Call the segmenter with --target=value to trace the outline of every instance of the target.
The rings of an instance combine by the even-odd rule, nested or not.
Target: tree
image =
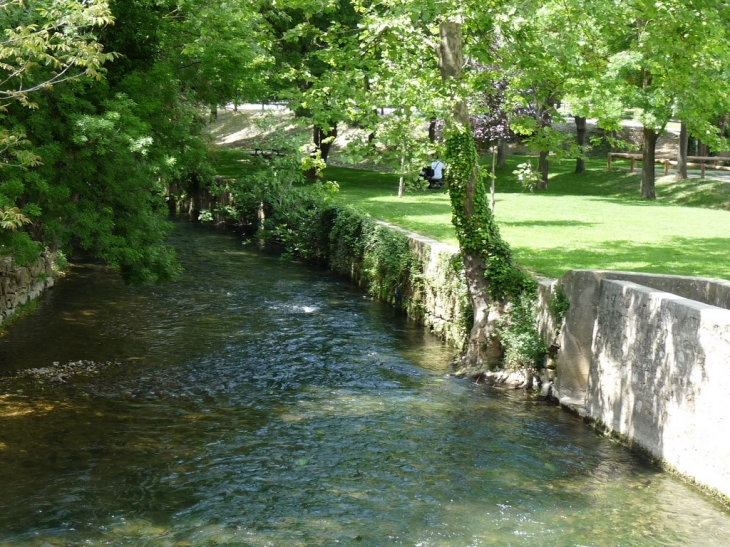
[[[0,2],[0,22],[4,31],[4,38],[0,43],[0,107],[16,101],[26,106],[33,106],[30,94],[65,81],[84,76],[99,80],[104,71],[102,65],[114,57],[113,53],[105,53],[92,30],[114,22],[106,0],[89,0],[82,2],[71,0],[5,0]]]
[[[394,12],[375,10],[363,12],[359,40],[363,58],[359,66],[367,69],[367,86],[352,93],[351,99],[365,115],[359,125],[365,130],[368,142],[361,142],[360,149],[371,158],[391,166],[399,176],[398,197],[402,196],[407,186],[422,184],[416,176],[424,164],[440,150],[435,133],[434,106],[440,91],[438,69],[433,53],[434,40],[429,28],[417,12],[395,10]],[[389,107],[389,113],[383,114],[383,106]]]
[[[337,135],[337,124],[347,117],[348,107],[347,101],[351,89],[364,86],[364,79],[355,66],[360,58],[356,29],[359,18],[352,3],[348,0],[316,0],[312,1],[288,0],[283,3],[271,2],[262,9],[271,37],[271,53],[276,61],[277,70],[273,75],[272,89],[279,99],[286,100],[296,116],[312,124],[312,156],[326,163],[330,147]],[[310,178],[316,176],[315,171],[309,171]]]
[[[685,123],[681,121],[678,149],[675,181],[679,182],[687,179],[688,175],[687,171],[688,163],[687,159],[688,153],[688,136],[687,127]]]
[[[586,169],[585,164],[585,160],[583,156],[583,153],[587,144],[587,120],[585,116],[574,115],[574,120],[576,127],[576,142],[582,153],[576,158],[576,166],[575,173],[580,174],[585,173]]]
[[[439,24],[439,69],[444,82],[453,94],[451,98],[452,109],[446,117],[445,139],[446,143],[446,161],[449,166],[447,183],[452,207],[453,221],[458,239],[473,311],[473,323],[466,351],[461,360],[462,373],[470,375],[497,361],[500,355],[499,344],[495,341],[496,317],[506,298],[522,293],[529,282],[514,262],[509,246],[501,237],[489,205],[485,187],[480,178],[478,159],[469,117],[468,107],[464,95],[465,89],[460,86],[464,67],[462,23],[446,19]]]
[[[641,191],[642,198],[655,199],[655,145],[658,137],[672,118],[683,119],[692,134],[706,135],[709,140],[718,140],[719,133],[712,123],[726,103],[729,91],[727,77],[730,60],[730,45],[727,32],[730,14],[723,1],[634,0],[617,4],[591,1],[584,1],[584,14],[592,22],[591,26],[604,45],[600,49],[606,48],[605,69],[594,85],[594,103],[601,104],[602,99],[617,100],[626,107],[640,108],[640,119],[644,126]]]
[[[260,53],[253,40],[261,37],[252,31],[259,17],[255,9],[246,17],[247,10],[200,1],[116,0],[110,5],[118,25],[98,29],[98,40],[117,53],[115,62],[104,67],[106,79],[99,81],[78,77],[58,87],[41,86],[34,96],[35,108],[32,112],[17,102],[8,106],[4,124],[25,134],[28,151],[41,160],[32,166],[6,167],[0,191],[0,200],[19,209],[3,224],[17,227],[3,251],[28,257],[17,237],[19,233],[29,245],[42,244],[67,251],[82,250],[118,269],[129,282],[161,281],[175,276],[179,270],[173,251],[163,243],[170,228],[164,194],[171,183],[189,193],[213,182],[213,173],[208,163],[201,105],[231,98],[231,84],[241,78],[225,75],[226,70],[241,69]],[[24,81],[48,82],[42,66],[29,68],[23,75]],[[243,50],[238,55],[226,49],[224,43]]]
[[[43,0],[24,3],[20,0],[0,1],[0,21],[5,34],[0,43],[0,165],[0,169],[16,167],[23,169],[39,165],[42,159],[29,148],[31,144],[22,130],[8,123],[5,113],[10,105],[18,104],[28,108],[35,108],[34,95],[57,84],[80,78],[100,79],[104,71],[102,64],[114,58],[113,53],[105,53],[93,30],[113,22],[106,0],[91,0],[80,3],[73,0]],[[21,263],[34,259],[41,246],[32,240],[24,228],[30,224],[36,212],[33,206],[27,206],[18,196],[18,188],[14,185],[13,178],[6,175],[0,182],[0,253],[14,255]]]
[[[585,63],[579,62],[581,51],[579,44],[583,31],[570,12],[570,3],[558,2],[522,2],[511,5],[510,16],[496,17],[493,43],[475,49],[483,63],[496,65],[500,67],[506,86],[504,91],[511,128],[517,133],[523,136],[524,142],[539,154],[538,169],[540,176],[538,188],[547,189],[549,168],[548,157],[551,152],[559,156],[578,155],[582,152],[561,133],[552,129],[553,121],[563,121],[563,116],[556,107],[562,99],[573,91],[574,83],[585,71]]]

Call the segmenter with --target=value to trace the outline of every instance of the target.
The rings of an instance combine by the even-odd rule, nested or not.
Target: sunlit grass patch
[[[587,160],[587,173],[576,175],[574,160],[551,161],[549,186],[546,191],[526,192],[519,184],[513,172],[526,157],[509,156],[506,166],[497,170],[495,215],[503,235],[523,265],[538,274],[555,277],[571,269],[594,268],[715,277],[730,279],[730,262],[727,258],[730,247],[730,212],[726,211],[730,198],[730,183],[711,179],[703,180],[695,178],[679,183],[673,181],[673,175],[657,178],[657,201],[651,202],[639,198],[640,174],[628,174],[628,163],[614,162],[614,169],[607,172],[605,160]],[[328,166],[324,176],[340,184],[339,201],[357,206],[374,217],[453,246],[457,244],[451,221],[451,208],[446,191],[412,190],[397,198],[398,176],[392,173]],[[226,176],[243,176],[247,156],[242,150],[217,150],[218,172]]]
[[[664,178],[658,179],[657,189],[658,199],[654,203],[639,198],[640,174],[630,174],[616,162],[614,171],[606,171],[606,160],[588,160],[586,174],[576,175],[574,160],[552,161],[548,190],[531,193],[523,190],[512,172],[526,158],[512,155],[504,168],[497,170],[495,215],[503,235],[512,247],[519,261],[537,274],[556,277],[571,269],[610,269],[725,278],[730,280],[730,262],[727,258],[730,247],[730,212],[721,209],[730,196],[730,183],[697,179],[676,183]],[[457,245],[451,222],[451,210],[447,194],[443,191],[423,190],[409,192],[397,199],[397,175],[333,167],[327,167],[326,176],[340,183],[339,200],[356,205],[375,217],[451,245]]]

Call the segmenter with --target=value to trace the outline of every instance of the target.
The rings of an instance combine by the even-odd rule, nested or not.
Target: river
[[[419,327],[338,277],[244,247],[237,237],[179,222],[171,239],[187,271],[178,282],[161,286],[129,288],[100,266],[78,266],[39,300],[37,308],[0,339],[0,372],[6,375],[23,370],[82,360],[111,363],[90,376],[65,377],[48,384],[10,382],[0,393],[0,546],[147,546],[152,547],[390,545],[456,547],[479,546],[730,546],[730,512],[700,492],[652,466],[613,441],[596,435],[571,414],[519,392],[489,388],[447,375],[452,351]]]

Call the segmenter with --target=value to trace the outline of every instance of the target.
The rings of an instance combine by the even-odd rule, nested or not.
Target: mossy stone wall
[[[54,256],[49,253],[42,253],[34,263],[27,265],[18,265],[12,258],[6,257],[0,258],[0,324],[28,302],[36,298],[46,289],[54,285]]]

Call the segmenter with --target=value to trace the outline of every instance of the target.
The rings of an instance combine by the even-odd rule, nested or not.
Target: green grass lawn
[[[639,199],[640,175],[628,175],[617,161],[612,172],[606,171],[605,160],[589,160],[587,173],[574,175],[574,160],[552,161],[549,190],[532,193],[522,191],[512,173],[518,163],[525,161],[525,157],[509,157],[507,166],[497,172],[496,217],[503,236],[512,247],[519,262],[537,274],[554,277],[576,268],[607,269],[730,278],[730,212],[719,208],[727,205],[730,198],[730,183],[695,179],[682,183],[673,183],[670,176],[658,179],[656,203]],[[344,168],[328,167],[324,175],[340,184],[339,200],[356,205],[375,217],[452,245],[457,244],[451,224],[451,214],[447,194],[440,191],[414,191],[397,198],[397,176]]]
[[[519,262],[535,273],[555,278],[571,269],[611,269],[724,278],[730,280],[730,182],[694,178],[682,183],[674,183],[671,176],[657,178],[657,201],[651,202],[639,199],[640,175],[627,173],[628,163],[614,162],[615,169],[608,173],[605,160],[589,160],[586,174],[575,175],[573,160],[551,161],[549,190],[532,193],[523,191],[512,172],[526,157],[510,156],[506,166],[497,172],[496,217],[503,236],[510,244]],[[448,196],[444,191],[422,190],[407,192],[401,200],[397,196],[398,178],[392,174],[330,166],[325,170],[325,177],[340,184],[339,201],[355,205],[375,217],[456,247]],[[217,149],[214,158],[219,174],[238,178],[245,173],[247,155],[239,150]]]

